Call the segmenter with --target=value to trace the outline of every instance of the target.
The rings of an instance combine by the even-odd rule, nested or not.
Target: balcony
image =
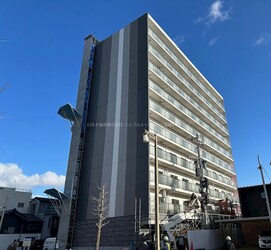
[[[159,184],[169,186],[171,191],[174,188],[176,188],[195,193],[198,193],[199,195],[199,186],[186,180],[181,180],[167,176],[163,175],[164,174],[159,174],[159,179],[158,177],[159,183]],[[235,197],[229,194],[227,194],[223,192],[213,188],[214,187],[209,187],[209,195],[210,199],[224,199],[228,198],[229,199],[233,202],[239,202],[238,198]],[[150,172],[150,181],[154,182],[154,172]]]
[[[217,129],[221,130],[221,133],[224,133],[228,135],[228,129],[223,125],[219,122],[205,110],[198,104],[194,101],[190,101],[192,100],[186,93],[184,96],[183,91],[180,90],[182,89],[179,89],[179,95],[182,96],[196,109],[209,120],[212,121],[213,125]],[[166,98],[174,99],[174,105],[179,108],[181,108],[178,106],[182,106],[188,112],[186,112],[190,117],[192,112],[190,111],[177,101],[170,95],[167,93],[159,86],[155,83],[153,81],[149,80],[149,85],[151,88],[152,89],[157,92],[161,95]],[[156,68],[156,66],[150,62],[149,64],[149,68],[152,70]],[[202,121],[203,123],[202,119],[200,119],[197,115],[197,122]],[[169,84],[165,81],[165,77],[163,77],[163,81],[164,80],[166,84]],[[156,74],[159,69],[155,70],[157,71],[154,71]],[[176,88],[175,86],[175,90],[177,91]],[[210,127],[209,124],[208,127]]]
[[[159,210],[160,214],[172,215],[180,213],[184,211],[184,206],[179,204],[168,203],[159,199]],[[150,213],[153,214],[155,213],[154,204],[154,200],[152,199],[150,199]],[[161,219],[163,219],[162,217]]]
[[[157,124],[150,122],[150,129],[161,136],[175,143],[179,146],[187,151],[192,153],[197,154],[197,149],[195,145],[181,137]],[[204,151],[202,156],[210,162],[223,168],[231,171],[234,172],[234,168],[230,167],[228,163],[205,151]]]
[[[203,84],[194,76],[174,53],[170,50],[166,44],[164,44],[162,40],[157,36],[153,30],[149,28],[149,34],[152,39],[158,44],[159,44],[161,48],[163,48],[165,52],[169,55],[170,55],[174,62],[176,62],[181,69],[185,71],[188,76],[205,92],[222,111],[225,111],[223,106]],[[214,106],[213,109],[215,109]]]
[[[159,183],[160,184],[165,185],[170,187],[171,188],[175,188],[182,189],[186,191],[199,193],[199,188],[197,185],[190,182],[181,180],[167,176],[160,174],[159,175],[159,179],[158,177]],[[154,172],[150,172],[150,181],[153,181],[154,183]]]
[[[176,168],[184,168],[191,171],[195,172],[195,168],[194,163],[193,163],[182,158],[172,153],[167,152],[160,148],[158,148],[158,158],[171,162]],[[237,183],[224,176],[218,174],[210,170],[204,168],[203,172],[206,177],[209,177],[216,181],[227,185],[232,188],[236,188],[237,187]],[[161,182],[159,178],[159,183],[175,187],[181,187],[183,186],[178,184],[180,183],[173,182],[175,186],[171,185],[172,181],[173,180],[168,180],[169,177],[163,176],[165,177],[158,177],[161,178]],[[150,154],[154,156],[154,146],[150,145]],[[154,178],[153,173],[152,171],[150,176],[150,181],[154,181],[155,180],[151,178]],[[193,188],[188,188],[187,191],[193,190]],[[195,191],[198,192],[198,190]]]
[[[200,134],[202,133],[200,131],[195,129],[186,122],[178,117],[173,113],[161,106],[151,99],[150,98],[149,104],[151,109],[156,112],[161,116],[169,120],[175,125],[184,131],[188,134],[195,136],[196,136],[197,133]],[[221,155],[222,157],[226,156],[228,159],[226,160],[232,160],[232,155],[230,150],[227,150],[222,147],[206,136],[204,136],[203,139],[204,144],[211,148],[213,150],[218,151]]]
[[[197,91],[197,90],[192,87],[179,73],[175,72],[177,79],[183,83],[186,88],[180,88],[177,84],[173,81],[163,72],[151,62],[149,62],[150,69],[152,69],[159,77],[163,79],[164,83],[166,83],[173,90],[170,90],[180,95],[194,107],[197,111],[202,113],[218,126],[224,127],[220,124],[226,124],[226,120],[222,118],[220,113],[213,112],[215,111],[210,109],[213,107],[208,103],[208,101],[201,96],[200,95]],[[192,98],[192,96],[196,97],[205,102],[208,108],[207,111],[203,107],[205,105],[199,104],[197,101],[193,100],[197,98]],[[220,122],[214,117],[210,113],[214,113],[217,118],[219,118]],[[187,89],[191,92],[189,95],[183,90]],[[173,73],[172,70],[168,71]],[[152,79],[151,75],[150,76]]]
[[[163,213],[169,215],[174,215],[179,213],[183,211],[183,206],[178,204],[174,204],[170,203],[160,202],[159,207],[160,214],[161,213]]]
[[[232,157],[231,153],[218,145],[212,141],[208,138],[204,136],[203,141],[204,145],[209,147],[215,154],[219,155],[219,157],[226,161],[232,161]],[[150,129],[155,131],[161,135],[175,142],[180,141],[182,138],[173,132],[156,123],[150,121]],[[183,130],[185,130],[188,134],[192,132],[192,136],[196,136],[197,132],[196,130],[191,127],[187,124],[176,117],[177,121],[180,120],[184,126]],[[175,116],[171,116],[172,119]],[[176,122],[174,125],[176,124],[177,126]],[[196,152],[193,150],[192,150],[192,151]]]

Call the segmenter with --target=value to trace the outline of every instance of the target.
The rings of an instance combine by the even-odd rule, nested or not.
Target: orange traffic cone
[[[193,242],[191,242],[190,250],[194,250]]]

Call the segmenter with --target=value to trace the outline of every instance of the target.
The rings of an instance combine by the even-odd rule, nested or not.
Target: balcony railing
[[[174,142],[179,145],[179,146],[197,154],[197,147],[192,143],[186,140],[172,132],[166,129],[165,129],[159,125],[152,122],[150,122],[150,129],[156,133]],[[206,159],[215,164],[223,168],[234,172],[233,168],[232,168],[224,161],[209,153],[205,151],[203,151],[202,156]]]
[[[224,156],[225,156],[232,160],[232,156],[231,153],[226,150],[215,143],[211,140],[205,136],[203,138],[203,143],[208,146],[215,149],[216,150]],[[166,137],[166,136],[168,129],[166,129],[163,127],[159,125],[158,125],[151,121],[150,123],[151,129],[155,130],[154,129],[154,128],[156,125],[162,128],[160,130],[162,134],[161,135]],[[184,129],[185,130],[189,133],[191,133],[191,130],[194,136],[196,136],[197,132],[197,131],[188,125],[184,123],[184,126],[182,127],[186,127]],[[189,130],[185,129],[186,128],[190,127],[188,128],[190,128]],[[173,132],[169,132],[169,133],[173,133],[174,134]]]
[[[186,108],[176,100],[168,94],[161,88],[157,85],[155,84],[151,81],[149,81],[150,88],[154,91],[156,92],[170,102],[173,101],[172,104],[175,107],[183,112],[193,120],[201,126],[203,127],[211,133],[213,134],[221,140],[228,144],[229,146],[229,141],[214,129],[201,119]],[[150,63],[149,66],[151,70],[153,65],[153,64]],[[153,71],[156,73],[158,72]]]
[[[163,43],[163,42],[156,34],[153,30],[149,28],[149,35],[163,48],[184,71],[201,87],[210,97],[223,111],[225,111],[223,106],[203,84],[190,72],[187,68],[179,59],[168,47],[167,45]],[[213,106],[212,109],[215,109]]]
[[[227,128],[224,126],[215,118],[208,112],[190,96],[184,92],[181,88],[167,77],[163,72],[158,69],[160,72],[159,76],[160,75],[163,75],[163,79],[166,83],[166,84],[170,86],[181,96],[185,99],[192,105],[197,109],[203,114],[211,120],[215,125],[219,127],[226,132],[227,132]],[[226,123],[226,122],[223,118],[223,122]]]
[[[160,201],[159,202],[159,210],[160,214],[163,214],[172,215],[180,213],[184,211],[183,205],[168,203]],[[150,213],[155,213],[154,205],[154,201],[151,201],[150,206]]]
[[[199,186],[195,184],[188,181],[181,180],[167,176],[163,175],[164,174],[159,174],[159,179],[158,177],[159,183],[160,184],[165,185],[170,187],[170,190],[172,187],[182,189],[186,191],[197,193],[199,193]],[[222,199],[226,199],[227,198],[234,202],[238,202],[238,200],[237,198],[233,196],[220,191],[211,187],[209,187],[209,194],[210,198]],[[154,172],[151,171],[150,174],[150,181],[154,182]]]
[[[172,163],[178,167],[182,167],[192,171],[195,172],[195,166],[193,163],[186,160],[176,155],[165,151],[160,148],[158,148],[158,158],[166,160]],[[228,185],[232,187],[237,187],[237,183],[221,175],[215,173],[207,169],[206,170],[204,169],[203,171],[204,175],[218,181]],[[154,146],[150,145],[150,154],[154,155]]]
[[[195,136],[197,135],[195,134],[201,134],[200,131],[198,131],[192,127],[187,123],[175,115],[171,112],[161,106],[151,99],[150,98],[149,104],[152,109],[157,112],[164,117],[170,120],[174,124],[177,126],[181,127],[182,129]],[[225,155],[231,159],[232,159],[232,153],[226,150],[210,139],[208,137],[204,136],[203,138],[203,142],[209,146],[215,149],[224,155]]]

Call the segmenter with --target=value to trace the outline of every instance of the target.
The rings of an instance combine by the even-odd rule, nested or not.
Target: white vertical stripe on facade
[[[121,107],[121,103],[122,81],[123,59],[123,55],[124,33],[124,29],[121,29],[119,33],[118,59],[117,76],[116,102],[115,118],[114,137],[112,166],[111,179],[110,193],[109,210],[109,217],[111,217],[115,216],[115,212],[116,192],[117,179],[118,169],[118,164],[119,146],[120,128],[119,124],[120,124]]]

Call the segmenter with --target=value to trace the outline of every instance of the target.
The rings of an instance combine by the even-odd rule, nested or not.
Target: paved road
[[[259,250],[260,248],[256,245],[246,245],[244,246],[240,247],[242,248],[238,248],[238,250]]]

